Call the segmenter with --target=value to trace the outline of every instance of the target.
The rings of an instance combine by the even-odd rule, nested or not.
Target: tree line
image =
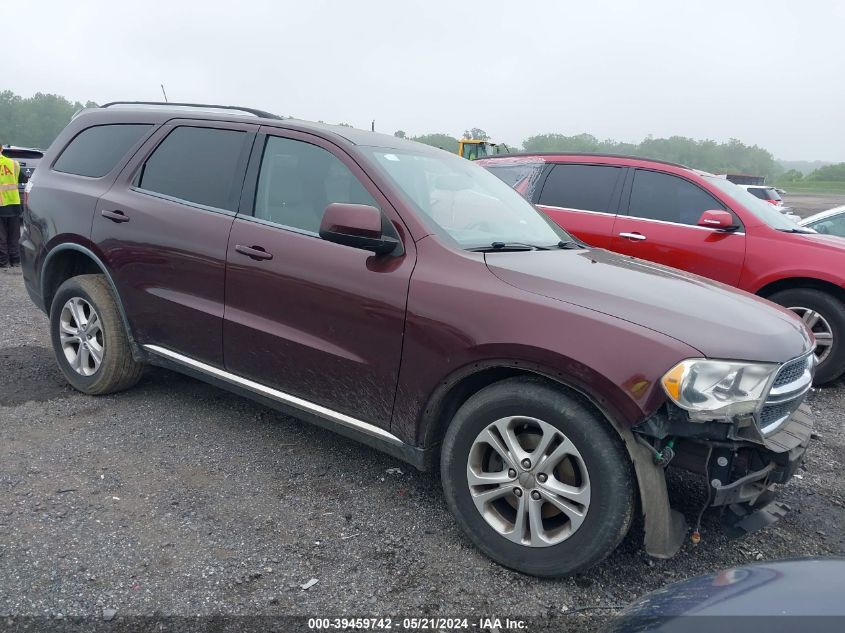
[[[756,145],[747,145],[736,139],[720,142],[676,136],[665,138],[654,138],[650,136],[638,143],[629,143],[612,140],[600,140],[587,133],[570,136],[557,133],[546,133],[532,136],[524,140],[520,147],[511,147],[507,151],[546,152],[578,152],[628,154],[675,162],[714,173],[739,173],[766,176],[769,181],[796,182],[804,180],[819,181],[845,181],[845,163],[821,166],[806,175],[797,169],[785,169],[769,151]],[[94,102],[72,102],[60,95],[41,93],[25,98],[7,90],[0,92],[0,142],[19,146],[46,148],[70,120],[74,113],[86,107],[97,107]],[[400,129],[394,135],[458,153],[458,138],[446,133],[430,133],[409,137]],[[478,127],[465,130],[463,137],[488,140],[490,136]]]
[[[27,98],[16,95],[11,90],[0,91],[0,141],[4,144],[40,148],[46,148],[67,124],[75,113],[83,108],[97,106],[92,102],[83,103],[70,101],[58,95],[39,93]]]

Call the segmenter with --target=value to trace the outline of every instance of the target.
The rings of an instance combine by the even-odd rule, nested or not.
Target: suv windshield
[[[725,179],[707,175],[706,180],[731,197],[742,204],[746,209],[768,225],[775,229],[787,231],[800,230],[797,224],[789,219],[774,206],[753,195],[747,190]]]
[[[371,152],[376,161],[388,176],[414,204],[419,211],[463,248],[480,248],[496,243],[517,243],[542,247],[556,246],[560,242],[570,242],[572,238],[543,215],[514,190],[488,171],[462,158],[448,154],[418,153],[382,148],[372,148]]]

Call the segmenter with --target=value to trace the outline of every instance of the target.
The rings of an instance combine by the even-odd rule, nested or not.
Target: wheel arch
[[[499,359],[476,362],[457,370],[441,381],[429,398],[421,415],[417,442],[436,458],[436,448],[440,443],[455,413],[467,399],[482,389],[505,379],[517,376],[530,376],[542,378],[556,387],[566,390],[588,404],[619,433],[624,429],[629,429],[629,425],[624,422],[625,416],[608,401],[593,394],[578,381],[560,372],[556,372],[535,363],[514,360]]]
[[[90,249],[83,245],[71,242],[57,245],[47,253],[42,266],[39,285],[42,299],[46,310],[49,317],[53,298],[61,284],[73,277],[85,274],[103,274],[106,279],[115,301],[129,341],[133,356],[137,360],[144,359],[144,354],[135,339],[118,290],[109,270],[102,260]]]
[[[828,293],[845,303],[845,288],[839,286],[834,283],[822,279],[811,277],[786,277],[768,283],[757,290],[756,294],[764,298],[768,298],[780,291],[792,289],[813,289]]]
[[[576,380],[539,366],[524,362],[500,360],[476,363],[457,372],[441,383],[432,395],[423,413],[421,426],[425,469],[438,469],[440,455],[438,448],[457,409],[471,396],[483,388],[510,377],[519,376],[539,377],[558,388],[563,388],[599,415],[616,432],[629,457],[636,481],[637,506],[643,518],[644,544],[647,554],[659,558],[671,558],[680,550],[686,533],[686,523],[682,514],[672,508],[669,502],[664,470],[655,464],[649,451],[635,440],[629,425],[625,424],[623,415],[605,400],[600,400]]]

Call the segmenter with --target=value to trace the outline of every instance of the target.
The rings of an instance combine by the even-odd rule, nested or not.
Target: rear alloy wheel
[[[767,298],[797,314],[812,332],[816,340],[816,358],[818,363],[814,381],[814,385],[823,385],[833,382],[845,373],[845,304],[836,297],[821,290],[806,288],[796,288],[779,292]]]
[[[554,577],[573,573],[596,564],[613,551],[629,529],[634,512],[634,476],[630,458],[620,437],[602,416],[578,396],[542,378],[515,377],[488,386],[469,398],[456,413],[444,438],[441,450],[441,479],[447,503],[465,533],[487,556],[508,567],[535,576]]]
[[[104,352],[104,337],[100,317],[88,301],[79,297],[73,297],[66,302],[62,309],[59,321],[61,348],[70,367],[80,375],[89,377],[96,373],[102,363]]]
[[[144,369],[144,365],[134,360],[126,331],[110,287],[104,275],[89,274],[70,278],[58,288],[52,302],[50,314],[51,339],[58,363],[65,377],[72,386],[81,392],[92,395],[102,395],[127,389],[137,383]]]

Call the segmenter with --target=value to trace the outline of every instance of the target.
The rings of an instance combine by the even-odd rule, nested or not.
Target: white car
[[[771,186],[761,185],[749,185],[739,184],[738,186],[745,189],[754,196],[771,204],[780,211],[787,215],[794,215],[792,208],[785,205],[777,188]]]
[[[799,221],[800,225],[814,230],[819,233],[845,237],[845,204],[810,216]]]

